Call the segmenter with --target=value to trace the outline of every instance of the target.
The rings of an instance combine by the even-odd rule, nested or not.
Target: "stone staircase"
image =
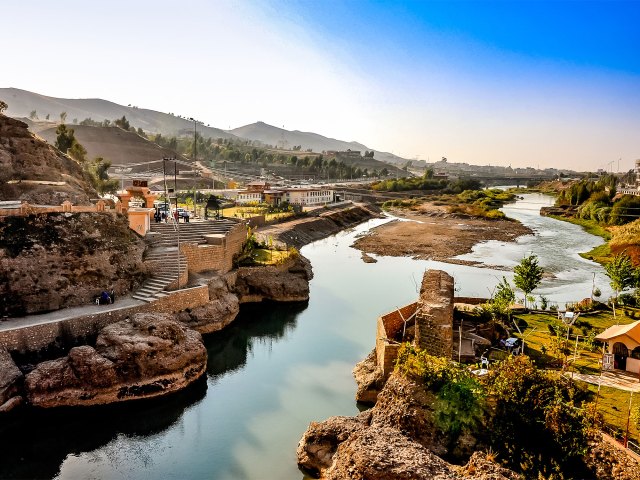
[[[205,235],[212,234],[225,234],[239,223],[229,219],[222,220],[208,221],[175,224],[172,220],[168,223],[151,223],[151,231],[156,237],[148,248],[144,260],[152,274],[132,296],[132,298],[150,302],[167,295],[166,288],[177,281],[178,277],[187,270],[187,261],[184,255],[178,253],[178,239],[183,242],[206,243]]]
[[[154,247],[177,247],[178,239],[182,242],[206,243],[204,236],[210,234],[225,234],[238,224],[238,222],[230,219],[223,219],[221,220],[184,223],[176,224],[172,222],[170,223],[151,223],[151,231],[155,234],[161,234],[160,238],[154,241]]]
[[[180,274],[184,273],[187,269],[187,262],[185,256],[179,253],[177,247],[169,247],[153,248],[145,255],[145,263],[151,266],[152,274],[132,296],[133,298],[149,302],[167,295],[165,291],[166,287],[177,280]]]

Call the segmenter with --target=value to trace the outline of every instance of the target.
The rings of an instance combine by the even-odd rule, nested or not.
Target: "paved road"
[[[92,304],[66,308],[46,313],[15,318],[11,318],[6,320],[0,320],[0,332],[23,328],[35,325],[50,323],[92,314],[110,311],[115,311],[121,309],[144,304],[145,302],[141,300],[137,300],[130,297],[118,297],[114,304],[106,305],[98,305]]]

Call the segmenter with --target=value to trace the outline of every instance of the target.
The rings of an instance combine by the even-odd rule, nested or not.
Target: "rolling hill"
[[[39,119],[44,120],[49,113],[51,120],[59,120],[61,112],[67,112],[67,123],[75,119],[79,122],[89,117],[95,121],[112,120],[126,116],[131,125],[137,128],[142,128],[145,132],[158,133],[165,135],[171,135],[192,134],[194,125],[192,121],[169,114],[147,109],[122,105],[102,99],[68,99],[51,97],[15,88],[0,88],[0,98],[8,104],[8,108],[5,114],[12,117],[29,117],[30,113],[35,110]],[[220,138],[235,138],[234,135],[223,130],[198,124],[197,130],[205,137]]]
[[[161,162],[163,157],[174,157],[185,161],[189,161],[174,151],[160,146],[141,137],[135,133],[123,130],[117,127],[101,127],[73,125],[74,134],[79,143],[87,150],[87,158],[103,157],[111,162],[113,166],[133,166],[133,172],[162,168]],[[38,135],[52,145],[56,142],[56,127],[50,127],[39,131]],[[148,162],[158,162],[149,166]]]
[[[364,155],[365,150],[373,150],[375,153],[375,159],[381,161],[394,164],[405,163],[406,159],[399,157],[387,152],[381,152],[354,141],[349,142],[327,137],[311,132],[304,132],[296,130],[292,131],[276,127],[260,121],[255,123],[236,128],[227,131],[236,136],[253,140],[257,140],[263,143],[288,149],[300,145],[303,151],[310,148],[315,152],[320,152],[330,150],[344,151],[349,150],[361,151]]]
[[[193,130],[193,121],[173,115],[152,110],[122,105],[102,99],[68,99],[51,97],[15,88],[0,88],[0,98],[8,104],[7,115],[13,117],[28,117],[34,109],[39,119],[43,121],[48,113],[52,121],[59,120],[61,112],[67,112],[67,122],[81,121],[88,117],[96,121],[113,120],[125,116],[133,127],[142,128],[145,132],[160,133],[165,136],[191,134]],[[311,132],[291,131],[275,127],[261,121],[230,130],[223,130],[198,124],[197,131],[205,137],[218,138],[242,138],[270,145],[288,148],[298,145],[302,145],[302,150],[311,149],[316,152],[331,150],[345,151],[349,149],[363,151],[374,150],[376,160],[392,164],[404,164],[407,160],[387,152],[382,152],[354,141],[349,142],[327,137]]]

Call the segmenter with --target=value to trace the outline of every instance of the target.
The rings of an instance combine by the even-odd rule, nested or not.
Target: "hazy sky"
[[[2,59],[0,65],[0,86],[20,88],[51,96],[75,98],[98,98],[197,118],[210,125],[227,129],[258,121],[366,144],[410,158],[437,160],[444,155],[452,162],[587,169],[604,168],[612,161],[626,171],[640,155],[640,1],[502,2],[410,2],[322,1],[111,1],[106,2],[31,0],[0,2]]]

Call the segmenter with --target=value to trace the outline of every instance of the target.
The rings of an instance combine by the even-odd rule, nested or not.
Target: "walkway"
[[[610,387],[626,391],[640,392],[640,378],[638,375],[627,372],[617,370],[615,371],[606,371],[602,373],[602,376],[598,375],[575,373],[565,373],[568,377],[596,385],[600,384],[604,386]]]
[[[30,315],[29,316],[12,318],[0,321],[0,332],[23,328],[31,326],[56,322],[93,314],[108,312],[145,304],[146,302],[134,299],[129,296],[117,297],[115,304],[105,305],[100,305],[92,304],[70,307],[46,313]]]

